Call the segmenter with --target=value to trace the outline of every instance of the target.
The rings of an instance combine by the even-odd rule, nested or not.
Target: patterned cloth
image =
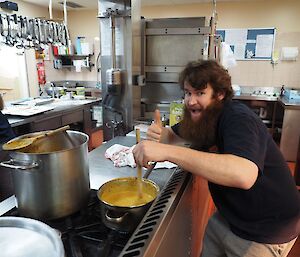
[[[118,167],[129,166],[133,168],[137,167],[136,166],[132,151],[135,146],[129,147],[118,144],[114,144],[106,150],[105,155],[106,158],[112,160],[115,167]]]
[[[112,160],[115,167],[118,167],[129,166],[135,169],[136,165],[132,151],[135,146],[129,147],[118,144],[114,144],[106,150],[105,155],[106,158]],[[168,161],[163,161],[165,162],[157,162],[154,168],[155,169],[165,168],[170,169],[176,167],[177,165]]]

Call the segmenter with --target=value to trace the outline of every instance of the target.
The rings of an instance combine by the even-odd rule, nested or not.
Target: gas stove
[[[112,230],[108,228],[102,223],[100,213],[100,204],[98,199],[96,190],[91,190],[90,193],[89,202],[86,207],[78,212],[66,217],[49,221],[42,221],[58,231],[64,244],[65,254],[66,257],[114,257],[119,255],[132,234]],[[2,216],[20,216],[16,207],[14,208]]]
[[[191,229],[192,219],[191,212],[186,210],[192,210],[191,204],[192,180],[190,174],[181,170],[180,168],[176,168],[167,182],[135,230],[131,233],[127,233],[121,232],[107,228],[101,221],[101,216],[100,203],[98,199],[96,190],[91,190],[88,204],[78,212],[66,217],[49,221],[42,221],[55,229],[62,239],[65,251],[65,257],[117,257],[154,257],[167,256],[180,257],[191,251]],[[10,197],[1,203],[0,216],[21,216],[16,207],[12,207],[14,197]],[[177,235],[181,234],[180,247],[173,248],[178,240]]]

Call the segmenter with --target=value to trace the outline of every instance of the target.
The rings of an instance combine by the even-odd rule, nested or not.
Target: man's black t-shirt
[[[300,234],[300,195],[296,188],[294,180],[284,159],[279,149],[268,132],[266,127],[257,115],[245,105],[235,101],[231,101],[226,103],[218,121],[217,134],[217,142],[218,152],[222,154],[231,154],[245,158],[255,163],[259,169],[259,175],[254,185],[248,190],[223,186],[209,182],[209,188],[215,204],[219,212],[229,223],[232,231],[237,235],[245,239],[257,242],[274,244],[288,242]],[[178,133],[178,125],[172,128],[177,135]]]
[[[5,143],[11,139],[15,137],[14,133],[11,127],[8,122],[7,118],[3,115],[1,111],[0,112],[0,144],[4,144]]]

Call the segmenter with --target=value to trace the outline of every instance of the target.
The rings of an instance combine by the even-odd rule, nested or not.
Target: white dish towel
[[[118,144],[114,144],[106,150],[105,155],[106,158],[112,160],[114,165],[114,166],[118,167],[129,166],[133,168],[137,167],[136,166],[132,151],[135,146],[134,144],[132,147],[125,146]],[[155,167],[154,169],[163,168],[167,168],[169,169],[178,166],[173,163],[166,161],[164,162],[158,162]]]
[[[124,146],[119,144],[114,144],[106,150],[105,155],[105,156],[107,159],[111,159],[113,162],[114,166],[119,167],[125,166],[136,167],[136,164],[133,155],[132,151],[135,145],[131,147]]]

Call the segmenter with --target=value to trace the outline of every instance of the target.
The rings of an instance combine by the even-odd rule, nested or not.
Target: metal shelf
[[[70,69],[75,67],[75,66],[71,64],[73,60],[82,60],[87,59],[89,66],[82,66],[82,68],[85,68],[91,71],[92,67],[96,65],[90,61],[90,57],[91,57],[95,54],[83,55],[78,55],[74,54],[76,55],[56,55],[54,56],[57,61],[57,59],[61,60],[62,65],[61,66],[59,69],[66,68]],[[64,65],[63,63],[68,63]]]

